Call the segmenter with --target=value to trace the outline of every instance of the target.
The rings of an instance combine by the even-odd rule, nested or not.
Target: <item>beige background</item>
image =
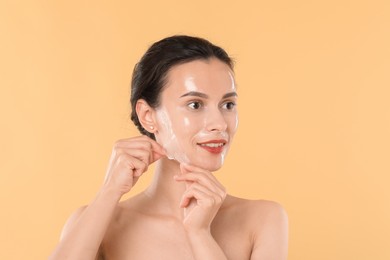
[[[149,45],[160,38],[174,34],[189,34],[205,37],[222,46],[237,60],[236,71],[239,88],[240,127],[224,168],[215,174],[233,195],[255,199],[260,198],[279,201],[288,211],[290,222],[290,260],[390,259],[390,166],[389,162],[390,150],[390,2],[386,0],[349,1],[345,0],[331,1],[182,1],[23,1],[1,0],[0,5],[0,132],[0,194],[1,216],[0,259],[45,259],[56,244],[63,224],[71,212],[92,199],[102,183],[114,140],[138,134],[128,118],[129,83],[133,66]],[[142,190],[151,178],[150,170],[130,195]]]

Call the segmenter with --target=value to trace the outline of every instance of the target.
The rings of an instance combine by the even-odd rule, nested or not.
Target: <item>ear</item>
[[[136,104],[136,112],[141,125],[144,129],[150,133],[154,133],[156,132],[155,115],[154,117],[155,110],[151,107],[148,104],[145,100],[141,99],[139,99]]]

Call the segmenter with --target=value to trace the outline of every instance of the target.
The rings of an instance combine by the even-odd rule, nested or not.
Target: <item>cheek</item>
[[[233,122],[234,126],[234,132],[236,132],[238,128],[239,120],[238,115],[236,115]]]
[[[172,122],[173,126],[175,132],[180,133],[179,135],[181,136],[186,134],[192,128],[193,122],[187,117],[180,116],[182,117],[180,118],[178,118]]]
[[[183,138],[182,142],[187,142],[188,144],[189,139],[191,139],[202,126],[202,122],[198,122],[200,121],[195,118],[189,116],[181,115],[180,114],[180,118],[172,122],[173,127],[173,131],[177,134],[178,137]]]
[[[228,126],[229,132],[230,135],[233,136],[237,130],[239,121],[238,119],[238,115],[237,113],[233,115],[232,115],[227,118],[226,118]]]
[[[190,123],[190,121],[188,117],[184,117],[183,122],[184,127],[187,127],[185,128],[189,127]]]
[[[189,163],[189,158],[186,152],[189,152],[188,147],[191,142],[193,134],[192,132],[194,128],[195,123],[189,118],[182,115],[178,115],[173,112],[169,113],[166,111],[158,111],[159,130],[160,129],[159,133],[156,137],[158,142],[163,146],[167,153],[168,158],[182,162]]]

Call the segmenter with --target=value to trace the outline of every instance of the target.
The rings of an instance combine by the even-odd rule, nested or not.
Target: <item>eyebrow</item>
[[[182,99],[182,97],[191,96],[195,96],[207,99],[209,96],[206,94],[199,92],[193,91],[191,91],[181,96]],[[223,99],[234,96],[238,96],[236,92],[229,92],[231,93],[227,93],[221,98]]]

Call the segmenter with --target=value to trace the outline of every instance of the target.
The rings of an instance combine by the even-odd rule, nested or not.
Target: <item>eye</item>
[[[202,107],[202,103],[199,101],[193,101],[189,103],[188,102],[188,107],[189,107],[194,110],[197,110],[201,108]]]
[[[230,101],[225,103],[222,105],[222,108],[229,110],[231,110],[235,108],[236,104],[235,102]]]

